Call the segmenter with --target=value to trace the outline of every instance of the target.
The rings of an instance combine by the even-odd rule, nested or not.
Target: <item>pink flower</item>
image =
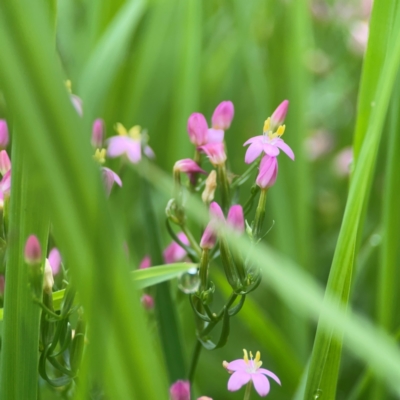
[[[51,249],[49,253],[48,260],[52,270],[53,275],[57,275],[59,273],[61,265],[61,257],[60,253],[58,249],[54,247],[54,248]]]
[[[285,120],[288,109],[289,102],[288,100],[284,100],[276,109],[272,115],[271,118],[271,128],[272,130],[279,126],[283,124],[284,120]]]
[[[351,166],[353,159],[353,151],[351,146],[347,147],[346,147],[339,152],[336,156],[334,160],[334,170],[336,174],[340,177],[344,177],[349,175],[351,170]]]
[[[114,183],[115,183],[119,186],[122,187],[122,182],[120,178],[115,172],[110,169],[106,167],[102,167],[101,169],[102,171],[103,181],[105,188],[107,196],[109,196]]]
[[[189,381],[179,380],[170,386],[170,394],[171,400],[190,400],[190,385]]]
[[[11,168],[11,163],[10,159],[6,150],[1,150],[0,153],[0,173],[4,176]]]
[[[152,310],[154,307],[154,301],[153,297],[147,294],[144,294],[141,298],[141,303],[146,310]]]
[[[174,241],[164,250],[163,254],[164,262],[167,264],[175,263],[183,260],[187,254],[185,249],[182,248],[179,244]],[[188,239],[186,235],[182,232],[181,232],[177,234],[178,239],[184,244],[188,246],[190,244]]]
[[[104,132],[104,122],[100,117],[93,122],[92,128],[92,132],[91,143],[94,148],[100,148],[102,147]]]
[[[222,101],[216,108],[213,114],[212,119],[212,128],[219,130],[226,130],[230,127],[234,114],[234,107],[232,101]]]
[[[272,157],[278,156],[281,150],[285,152],[293,161],[294,159],[294,154],[292,150],[281,138],[285,130],[285,125],[280,125],[276,132],[272,132],[270,129],[271,122],[271,118],[268,118],[265,122],[263,131],[263,135],[253,137],[248,140],[244,143],[244,146],[250,144],[250,145],[246,152],[245,158],[245,162],[248,164],[252,163],[255,159],[259,157],[262,152]]]
[[[0,275],[0,296],[3,296],[4,295],[5,285],[5,279],[4,275]]]
[[[211,163],[215,166],[221,165],[225,163],[226,159],[227,159],[223,142],[219,142],[215,143],[209,143],[198,148],[201,150],[207,155]]]
[[[212,202],[209,209],[210,215],[210,221],[206,227],[201,239],[200,247],[204,249],[211,249],[215,245],[216,239],[216,235],[217,227],[218,223],[225,222],[225,219],[221,208],[216,202]],[[228,225],[232,227],[236,232],[240,233],[244,233],[244,219],[243,210],[240,205],[234,205],[229,209],[227,221]]]
[[[9,137],[8,126],[6,120],[2,119],[0,119],[0,148],[1,148],[5,149],[7,146],[9,142]]]
[[[25,245],[24,256],[26,263],[32,265],[40,263],[41,261],[42,252],[40,243],[38,239],[35,235],[30,235],[27,240]]]
[[[275,184],[278,172],[278,163],[276,157],[271,157],[265,154],[261,161],[259,169],[259,173],[256,179],[256,183],[261,189],[265,189],[270,187]]]
[[[247,352],[248,351],[244,350],[244,359],[235,360],[229,363],[224,361],[223,365],[232,375],[228,382],[228,391],[237,391],[251,380],[257,393],[262,397],[266,396],[270,390],[270,383],[265,375],[266,375],[275,380],[280,386],[281,383],[278,377],[270,371],[266,369],[260,368],[262,364],[260,360],[260,352],[257,352],[254,361],[251,351],[250,354],[250,361]]]
[[[119,122],[116,126],[116,130],[119,135],[111,137],[107,140],[108,147],[107,151],[107,155],[112,158],[114,158],[125,154],[132,163],[137,164],[141,159],[141,151],[142,149],[140,127],[136,126],[132,127],[128,132],[125,127],[121,124]],[[146,145],[144,150],[145,154],[152,154],[152,150]]]
[[[191,142],[197,146],[200,146],[207,143],[207,131],[208,127],[207,122],[203,114],[199,113],[192,113],[188,119],[187,128],[189,136]]]
[[[206,171],[199,167],[197,163],[191,159],[183,159],[176,162],[173,168],[174,172],[183,172],[188,174],[199,173],[206,174]]]
[[[150,267],[151,267],[151,260],[150,256],[146,255],[141,261],[139,265],[139,269],[146,269]]]

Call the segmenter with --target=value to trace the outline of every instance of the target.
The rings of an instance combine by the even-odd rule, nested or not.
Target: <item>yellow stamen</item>
[[[225,369],[227,369],[227,367],[229,363],[227,361],[223,361],[223,363],[222,364]]]
[[[259,362],[260,360],[260,353],[258,350],[256,353],[256,356],[254,360],[255,362]]]
[[[263,130],[263,132],[265,132],[269,131],[270,127],[270,122],[271,118],[269,116],[267,120],[265,120]]]
[[[284,134],[285,130],[285,125],[281,125],[281,127],[280,125],[276,133],[278,136],[282,136]]]
[[[65,83],[65,85],[69,93],[72,93],[72,84],[70,80],[66,80]]]
[[[249,362],[248,353],[246,349],[243,349],[244,354],[244,358],[243,356],[245,362],[247,363]]]
[[[104,149],[96,149],[95,154],[93,155],[94,161],[95,159],[98,163],[103,164],[105,163],[106,149],[102,148]]]
[[[140,140],[141,134],[140,135],[141,129],[142,128],[138,125],[134,125],[129,131],[129,135],[132,139],[139,140]]]
[[[118,134],[122,136],[126,136],[127,135],[127,131],[125,127],[120,123],[118,123],[115,125],[115,129]]]
[[[253,359],[253,355],[251,351],[248,353],[250,354],[250,358]]]

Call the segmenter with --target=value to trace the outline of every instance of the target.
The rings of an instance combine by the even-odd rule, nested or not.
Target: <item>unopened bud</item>
[[[189,381],[179,380],[170,386],[170,394],[171,400],[190,400],[190,385]]]
[[[0,148],[5,149],[7,146],[9,142],[9,137],[8,126],[6,120],[2,119],[0,119]]]
[[[59,273],[61,265],[61,257],[60,253],[58,249],[54,247],[50,250],[48,258],[48,261],[51,267],[53,275],[57,275]]]
[[[234,114],[234,107],[232,101],[222,101],[216,108],[213,114],[212,119],[212,125],[214,129],[219,129],[226,130],[230,127]]]
[[[288,100],[284,100],[276,109],[272,115],[271,117],[270,124],[271,124],[270,129],[274,131],[276,127],[283,124],[284,121],[288,110],[289,102]]]
[[[215,170],[212,170],[208,176],[205,183],[205,188],[202,194],[202,199],[203,203],[208,204],[212,202],[214,198],[215,191],[217,186],[217,174]]]
[[[147,294],[144,294],[141,298],[141,303],[146,310],[152,310],[154,307],[154,301],[153,297]]]
[[[93,122],[92,131],[91,143],[94,148],[100,148],[102,147],[104,132],[104,122],[100,117]]]
[[[52,268],[48,259],[46,259],[43,280],[43,291],[48,294],[51,294],[54,283],[53,273],[52,272]]]
[[[40,243],[38,239],[35,235],[30,235],[27,240],[26,242],[24,254],[25,260],[27,264],[31,265],[35,265],[40,263],[41,261],[42,252]]]
[[[1,150],[0,153],[0,173],[4,176],[11,168],[11,163],[10,159],[6,150]]]

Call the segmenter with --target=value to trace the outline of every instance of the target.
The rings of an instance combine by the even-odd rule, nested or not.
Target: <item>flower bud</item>
[[[191,159],[183,159],[176,162],[173,168],[174,173],[177,172],[182,172],[190,174],[197,173],[207,174],[206,173],[206,171],[205,171],[199,167],[197,163]]]
[[[144,308],[149,311],[150,309],[151,311],[154,307],[154,301],[153,297],[147,294],[144,294],[141,298],[141,303]]]
[[[208,204],[212,202],[214,198],[214,194],[217,187],[217,174],[215,170],[212,170],[206,180],[205,184],[205,188],[202,194],[202,199],[203,203]]]
[[[50,250],[48,258],[48,261],[51,267],[53,276],[54,275],[56,275],[59,273],[61,265],[61,257],[60,253],[58,249],[54,247]]]
[[[9,137],[8,126],[6,120],[2,119],[0,119],[0,148],[5,149],[7,146],[9,142]]]
[[[234,205],[230,207],[227,218],[227,222],[235,231],[239,233],[243,233],[244,231],[244,218],[243,209],[241,205]]]
[[[171,400],[190,400],[190,385],[189,381],[179,380],[170,386],[170,394]]]
[[[102,146],[104,134],[104,122],[100,117],[93,122],[92,131],[91,143],[94,148],[101,148]]]
[[[284,100],[276,109],[273,113],[271,117],[270,124],[271,124],[270,129],[273,130],[280,125],[282,125],[285,119],[288,109],[289,102],[288,100]]]
[[[219,166],[224,164],[227,158],[226,156],[224,143],[222,141],[221,143],[217,142],[218,143],[209,143],[200,147],[200,151],[201,149],[208,157],[213,166]]]
[[[151,260],[150,256],[146,255],[141,261],[139,265],[139,269],[146,269],[150,267],[151,267]]]
[[[26,242],[24,254],[25,260],[27,264],[31,265],[35,265],[40,263],[41,262],[42,252],[40,243],[38,239],[35,235],[30,235],[27,240]]]
[[[215,246],[216,240],[216,235],[215,222],[218,221],[223,222],[225,219],[221,208],[216,202],[212,202],[209,209],[210,213],[210,221],[205,229],[201,239],[200,246],[203,249],[210,249]]]
[[[43,279],[43,291],[48,294],[51,294],[54,283],[52,268],[48,259],[46,259],[45,264]]]
[[[194,113],[190,115],[188,121],[187,128],[189,136],[191,142],[197,146],[200,146],[207,143],[207,131],[208,127],[207,122],[203,114],[199,113]]]
[[[1,181],[0,182],[0,191],[4,197],[10,194],[11,184],[11,168],[3,177]]]
[[[230,127],[234,114],[234,107],[232,101],[222,101],[216,108],[213,114],[212,119],[212,127],[215,129],[219,129],[226,130]]]
[[[1,150],[0,153],[0,173],[4,176],[11,168],[11,163],[10,159],[6,150]]]
[[[185,257],[187,253],[185,249],[180,246],[179,244],[174,241],[164,250],[163,254],[164,262],[167,264],[175,263],[183,260]],[[188,246],[189,245],[189,241],[186,235],[182,232],[181,232],[177,234],[178,239],[184,244]]]
[[[278,163],[276,157],[272,157],[265,155],[261,161],[259,169],[259,173],[256,179],[256,183],[261,189],[265,189],[270,187],[275,184],[278,172]]]

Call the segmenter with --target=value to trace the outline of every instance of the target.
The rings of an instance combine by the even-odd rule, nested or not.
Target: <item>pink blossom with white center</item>
[[[229,363],[224,361],[223,365],[232,375],[228,382],[228,391],[237,391],[251,380],[257,393],[262,397],[266,396],[270,390],[270,384],[267,376],[271,378],[281,385],[279,378],[272,372],[261,367],[262,363],[260,360],[260,352],[257,352],[254,361],[251,351],[250,354],[250,360],[246,350],[244,350],[244,358],[242,359],[235,360]]]
[[[261,189],[265,189],[270,187],[274,185],[276,181],[278,172],[278,163],[276,157],[271,157],[265,154],[261,161],[259,168],[259,173],[256,179],[256,183]]]
[[[9,142],[9,137],[8,126],[6,120],[2,119],[0,119],[0,148],[1,148],[5,149],[7,146]]]
[[[116,130],[119,135],[111,137],[107,140],[108,147],[107,151],[107,155],[111,158],[118,157],[125,154],[131,163],[135,164],[141,160],[142,152],[142,146],[141,139],[140,126],[133,126],[128,132],[122,124],[118,123],[116,125]],[[154,154],[150,148],[146,144],[144,151],[146,155],[150,154]]]
[[[141,261],[139,265],[139,269],[146,269],[150,267],[152,262],[150,256],[146,255]]]
[[[183,260],[185,257],[187,253],[185,249],[180,246],[177,242],[173,241],[164,251],[163,254],[164,262],[167,264],[175,263]],[[182,232],[181,232],[177,234],[178,239],[183,243],[183,244],[188,246],[190,244],[188,239],[186,235]]]
[[[10,159],[6,150],[1,150],[0,153],[0,173],[4,176],[11,168],[11,163]]]
[[[225,151],[225,147],[223,142],[220,142],[216,143],[209,143],[198,148],[202,151],[207,155],[210,161],[214,166],[223,165],[227,159]]]
[[[49,263],[52,270],[52,274],[55,275],[56,275],[59,273],[61,265],[61,255],[58,249],[54,247],[50,250],[48,258]]]
[[[272,157],[277,157],[281,150],[287,154],[294,161],[294,154],[292,150],[281,138],[285,130],[285,125],[280,125],[275,133],[271,129],[270,131],[271,119],[272,118],[268,118],[265,122],[263,131],[263,135],[253,137],[248,140],[244,143],[244,146],[250,144],[250,145],[246,152],[245,158],[245,162],[249,164],[259,157],[263,152],[268,155]]]

